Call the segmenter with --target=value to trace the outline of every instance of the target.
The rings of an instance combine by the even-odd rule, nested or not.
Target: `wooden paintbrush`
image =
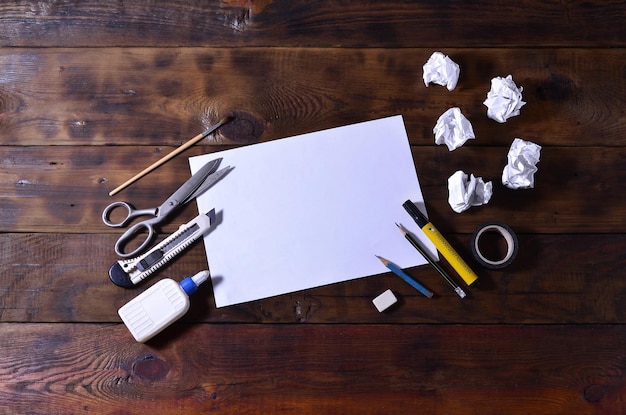
[[[156,162],[151,165],[134,176],[110,192],[109,191],[109,196],[113,196],[122,190],[149,173],[165,163],[184,151],[204,138],[215,131],[223,125],[231,121],[235,117],[231,116],[228,116],[223,118],[215,125],[194,137]]]

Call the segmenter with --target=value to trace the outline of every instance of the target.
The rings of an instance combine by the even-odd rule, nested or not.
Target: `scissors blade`
[[[193,199],[192,195],[202,186],[205,181],[218,167],[222,159],[218,158],[207,163],[182,185],[160,206],[159,205],[157,216],[163,218],[180,206],[181,206]]]
[[[197,190],[189,196],[189,200],[193,200],[199,196],[211,187],[227,174],[234,168],[230,166],[221,169],[209,175]]]

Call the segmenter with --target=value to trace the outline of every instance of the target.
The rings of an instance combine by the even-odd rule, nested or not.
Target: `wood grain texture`
[[[0,132],[6,145],[180,145],[230,113],[237,114],[239,121],[227,126],[208,141],[212,144],[239,146],[402,113],[413,145],[433,145],[432,130],[439,116],[450,107],[458,106],[472,123],[477,139],[468,142],[467,146],[508,146],[515,136],[536,140],[547,146],[624,146],[626,133],[625,108],[626,86],[614,80],[623,78],[623,49],[444,49],[462,68],[459,84],[453,92],[434,84],[427,88],[422,81],[422,67],[434,49],[417,49],[180,48],[43,49],[0,49],[3,83],[0,87]],[[492,77],[510,75],[523,90],[525,105],[518,116],[501,125],[487,118],[484,102]]]
[[[545,147],[542,151],[534,189],[511,190],[501,184],[502,169],[506,163],[507,147],[468,147],[449,152],[445,146],[426,146],[413,148],[414,161],[431,219],[444,233],[471,233],[481,224],[492,219],[507,223],[518,232],[557,233],[589,233],[600,232],[617,233],[626,231],[626,221],[622,211],[626,201],[626,194],[620,191],[626,179],[626,153],[623,147]],[[170,148],[142,146],[98,147],[54,146],[22,147],[0,147],[0,230],[7,232],[112,233],[120,234],[120,229],[106,228],[101,218],[103,208],[114,200],[125,200],[140,208],[157,207],[190,176],[187,157],[217,151],[223,147],[198,146],[156,170],[113,198],[108,196],[109,191],[162,157]],[[447,178],[457,170],[461,170],[494,182],[494,196],[487,206],[473,208],[460,215],[452,211],[448,203]],[[193,202],[162,228],[165,235],[171,233],[199,213]]]
[[[216,309],[210,284],[203,285],[193,298],[191,311],[182,319],[186,322],[241,323],[291,323],[454,324],[553,324],[557,323],[620,324],[626,316],[626,281],[624,277],[626,242],[622,235],[541,235],[519,234],[520,251],[514,263],[504,270],[485,270],[468,257],[468,236],[456,237],[451,241],[481,276],[481,287],[468,289],[469,298],[461,301],[433,269],[427,266],[413,268],[406,271],[437,294],[432,300],[427,299],[400,279],[381,268],[380,275],[233,306]],[[0,239],[0,322],[118,322],[117,309],[161,278],[168,277],[178,280],[208,267],[202,245],[194,246],[179,259],[135,289],[121,289],[108,280],[108,269],[117,259],[112,250],[116,235],[70,234],[1,234]],[[401,300],[392,312],[379,314],[371,300],[390,287]]]
[[[411,1],[404,0],[346,1],[278,0],[176,1],[168,0],[104,2],[71,0],[67,1],[45,0],[36,2],[13,0],[3,2],[0,11],[4,21],[0,29],[1,46],[53,47],[59,45],[77,47],[93,46],[108,47],[144,45],[162,47],[210,46],[369,47],[449,47],[516,46],[539,45],[547,47],[562,46],[614,47],[624,45],[626,37],[622,22],[626,14],[626,7],[621,1],[549,2],[526,0],[511,2],[494,2],[487,0],[468,2],[456,0],[442,2],[437,0]]]
[[[63,0],[8,0],[0,3],[0,414],[349,414],[521,415],[536,414],[626,415],[625,361],[626,259],[625,221],[626,143],[625,3],[620,1],[458,1],[119,0],[114,2]],[[141,286],[128,290],[112,285],[106,273],[116,259],[112,247],[120,232],[102,225],[101,210],[113,200],[127,200],[139,208],[156,206],[190,176],[186,157],[247,145],[402,113],[430,218],[481,276],[481,284],[461,301],[429,266],[406,270],[437,294],[430,301],[381,266],[381,275],[216,309],[210,284],[200,287],[186,316],[146,345],[136,343],[117,317],[118,308],[164,276],[179,280],[208,266],[203,246],[199,243]],[[507,223],[517,232],[521,249],[513,264],[502,270],[484,270],[472,262],[466,245],[475,227],[492,219]],[[516,136],[543,146],[534,190],[511,191],[499,184],[507,149]],[[447,204],[447,178],[459,169],[495,182],[491,203],[456,215]],[[487,118],[484,102],[491,78],[510,74],[523,89],[525,104],[520,115],[501,125]],[[477,137],[453,152],[434,144],[432,129],[440,114],[457,105],[471,121]],[[229,113],[236,120],[112,199],[106,193]],[[456,90],[422,83],[422,66],[434,50],[446,53],[462,67]],[[375,310],[371,299],[390,287],[400,302],[384,314]],[[161,229],[164,236],[197,214],[196,205],[189,205]]]
[[[624,349],[625,335],[620,326],[516,326],[484,327],[445,326],[245,325],[177,325],[149,345],[136,344],[121,325],[3,325],[0,342],[0,408],[21,413],[41,414],[136,413],[151,411],[161,414],[197,413],[252,414],[262,413],[307,414],[331,413],[404,414],[424,411],[430,414],[519,414],[538,413],[611,415],[624,413]],[[31,350],[32,359],[26,360],[13,353],[14,349]]]

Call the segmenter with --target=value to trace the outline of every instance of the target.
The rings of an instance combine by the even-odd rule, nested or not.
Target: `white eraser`
[[[389,289],[373,299],[373,303],[378,310],[380,312],[384,311],[397,302],[397,299],[393,293],[390,289]]]

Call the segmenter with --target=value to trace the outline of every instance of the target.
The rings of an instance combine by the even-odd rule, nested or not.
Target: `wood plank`
[[[622,326],[455,326],[263,325],[221,325],[177,326],[151,345],[136,344],[121,325],[54,325],[0,324],[0,407],[15,413],[130,413],[155,411],[160,414],[221,412],[227,414],[270,413],[317,414],[321,413],[398,414],[414,413],[417,408],[432,415],[453,413],[526,415],[530,413],[623,414],[626,389],[621,374],[624,370],[626,333]]]
[[[182,320],[188,323],[203,322],[236,323],[342,323],[409,324],[437,323],[468,324],[502,323],[506,324],[605,323],[619,324],[624,321],[626,300],[626,257],[626,239],[621,235],[539,235],[519,234],[520,248],[518,256],[512,265],[502,270],[485,270],[469,257],[468,235],[451,235],[450,240],[481,277],[481,287],[468,289],[469,298],[460,300],[434,270],[428,266],[413,268],[406,271],[435,292],[437,297],[429,300],[398,278],[382,269],[380,275],[303,291],[216,310],[210,284],[203,285],[193,298],[191,310]],[[113,285],[108,278],[108,269],[117,259],[112,250],[116,235],[72,234],[0,234],[0,322],[118,322],[117,309],[161,278],[168,277],[178,280],[207,268],[207,262],[203,247],[196,245],[173,263],[135,289],[123,289]],[[372,299],[387,289],[392,289],[401,300],[392,311],[380,314],[371,303]]]
[[[430,49],[307,49],[271,48],[157,48],[43,49],[0,49],[0,66],[3,70],[0,88],[0,132],[6,145],[179,145],[229,113],[237,114],[237,122],[225,127],[210,143],[225,145],[249,144],[396,114],[403,114],[413,145],[430,145],[434,142],[432,131],[438,117],[450,107],[458,106],[473,124],[477,138],[465,146],[488,145],[508,146],[516,135],[552,146],[624,146],[626,133],[626,119],[619,110],[626,106],[626,84],[614,81],[623,77],[623,49],[445,49],[462,67],[459,85],[452,93],[439,86],[426,87],[422,80],[422,66],[434,50]],[[501,125],[487,118],[484,102],[492,77],[509,75],[524,89],[525,105],[518,116]]]
[[[127,0],[120,2],[81,1],[59,2],[50,0],[34,2],[12,0],[2,2],[0,36],[2,46],[52,47],[61,45],[73,47],[96,46],[100,47],[127,46],[242,46],[343,47],[347,46],[384,47],[465,47],[542,45],[547,47],[562,46],[588,46],[607,47],[624,46],[626,35],[622,22],[626,16],[626,5],[617,1],[593,1],[561,3],[530,0],[502,3],[485,0],[469,2],[459,1],[392,1],[344,2],[320,1],[254,1],[232,0],[220,2],[208,1]]]
[[[490,220],[498,220],[508,224],[519,233],[625,233],[626,229],[624,210],[626,195],[621,190],[626,179],[626,149],[622,147],[548,147],[543,148],[534,190],[511,190],[501,185],[501,175],[508,147],[468,147],[449,152],[445,146],[413,147],[413,157],[431,219],[445,233],[471,233],[481,224]],[[140,208],[157,206],[190,176],[187,156],[213,152],[223,147],[197,146],[153,172],[114,198],[108,197],[108,192],[171,150],[160,147],[95,147],[65,146],[11,147],[3,146],[0,152],[0,232],[119,233],[119,229],[106,228],[101,219],[102,209],[114,200],[125,200]],[[454,213],[448,203],[447,178],[459,169],[494,182],[494,196],[488,205],[473,208],[461,214]],[[187,206],[163,228],[166,235],[197,215],[195,203]],[[219,185],[228,185],[226,180]]]
[[[201,0],[39,1],[7,0],[0,5],[0,413],[64,414],[101,413],[221,413],[498,414],[626,414],[625,360],[626,236],[624,183],[626,179],[626,89],[624,65],[626,3],[614,1],[557,2],[419,1]],[[164,276],[179,279],[208,266],[200,243],[145,284],[129,291],[110,284],[106,271],[116,259],[112,247],[121,232],[102,225],[100,215],[109,190],[227,114],[237,117],[216,135],[124,191],[119,197],[141,207],[155,206],[190,175],[186,157],[396,114],[403,114],[430,217],[467,260],[469,234],[486,220],[500,220],[517,231],[521,249],[514,264],[500,271],[484,270],[469,259],[482,281],[461,301],[429,266],[406,270],[437,293],[429,300],[390,273],[216,309],[210,284],[201,287],[184,318],[146,345],[136,343],[117,317],[118,308]],[[506,190],[499,182],[506,151],[515,136],[543,145],[535,190]],[[459,168],[495,182],[495,196],[489,204],[457,215],[447,205],[446,178]],[[523,87],[526,104],[520,115],[501,125],[486,117],[484,101],[491,77],[510,75]],[[439,114],[456,105],[470,118],[478,137],[454,152],[433,144],[432,128]],[[461,80],[453,92],[421,82],[422,65],[435,49],[448,54],[461,65]],[[379,314],[370,300],[390,287],[401,300],[392,310]],[[162,229],[165,235],[198,213],[192,204]]]

